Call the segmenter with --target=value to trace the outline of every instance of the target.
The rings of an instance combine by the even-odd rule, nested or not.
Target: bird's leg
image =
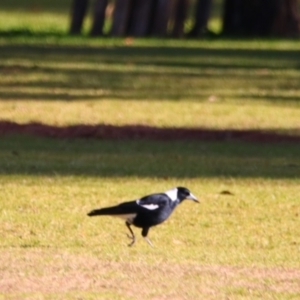
[[[147,236],[149,229],[148,227],[144,228],[142,230],[142,235],[147,242],[152,248],[153,246],[153,245],[149,238]]]
[[[131,236],[128,234],[127,236],[133,241],[129,244],[128,245],[128,246],[132,246],[135,242],[135,237],[134,233],[131,228],[130,225],[131,224],[126,221],[125,223],[131,234]]]

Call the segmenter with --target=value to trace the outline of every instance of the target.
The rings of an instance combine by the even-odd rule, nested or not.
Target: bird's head
[[[186,199],[192,200],[198,203],[199,203],[198,199],[190,192],[190,190],[184,187],[177,187],[177,197],[179,200],[181,202]]]

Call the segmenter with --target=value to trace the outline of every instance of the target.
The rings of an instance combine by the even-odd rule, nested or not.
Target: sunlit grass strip
[[[6,177],[1,176],[3,193],[1,197],[2,209],[1,243],[3,247],[32,248],[67,249],[72,252],[80,252],[84,248],[86,253],[94,254],[100,253],[103,260],[110,259],[121,261],[130,255],[132,262],[138,262],[143,258],[153,262],[157,260],[178,263],[183,263],[260,266],[274,266],[299,267],[299,230],[297,224],[297,215],[299,211],[296,197],[298,180],[277,180],[221,178],[217,179],[181,179],[180,184],[190,186],[201,200],[201,204],[196,207],[187,202],[181,205],[170,219],[157,230],[155,227],[151,233],[151,239],[156,246],[153,252],[140,236],[139,230],[135,228],[138,238],[136,247],[132,249],[127,248],[126,229],[122,221],[111,218],[87,219],[85,213],[92,207],[109,205],[127,199],[133,199],[146,191],[160,190],[178,184],[178,179],[170,178],[166,179],[135,177],[119,178],[63,176],[53,174],[45,177],[28,176],[26,178],[13,175]],[[223,190],[230,191],[233,195],[220,195]],[[172,257],[168,254],[172,246]]]
[[[0,11],[0,27],[2,31],[13,31],[22,33],[22,30],[25,34],[27,30],[28,33],[59,33],[61,34],[66,33],[69,23],[69,18],[68,13],[64,14],[40,12],[16,11],[15,12],[9,11]]]
[[[247,101],[235,102],[228,101],[224,102],[210,103],[206,100],[202,103],[190,101],[185,105],[180,101],[176,102],[164,100],[163,108],[160,100],[120,100],[116,99],[106,100],[101,98],[106,97],[107,91],[100,90],[94,91],[79,90],[77,95],[76,90],[71,93],[62,89],[50,89],[50,91],[42,91],[44,97],[49,96],[49,100],[39,101],[41,90],[28,90],[29,94],[22,100],[17,100],[18,96],[11,94],[9,102],[0,102],[2,119],[21,123],[40,122],[51,125],[94,124],[130,125],[135,124],[162,127],[195,127],[215,129],[255,129],[280,131],[284,130],[293,134],[298,134],[299,114],[296,106],[286,107],[280,104],[272,106],[268,103]],[[94,98],[99,98],[98,103],[91,100],[80,100],[88,95]],[[173,120],[179,115],[183,116],[174,124]],[[134,110],[135,114],[131,118],[127,117]],[[75,95],[77,99],[75,104],[72,100]],[[149,115],[145,116],[145,110]],[[53,96],[58,99],[53,100]],[[268,118],[264,118],[267,113]]]

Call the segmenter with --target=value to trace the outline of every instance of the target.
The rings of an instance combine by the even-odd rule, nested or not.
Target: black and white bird
[[[131,224],[142,229],[141,234],[150,245],[153,246],[151,242],[147,237],[150,227],[160,224],[168,218],[174,210],[178,204],[180,204],[183,200],[188,199],[199,202],[195,196],[185,187],[177,187],[162,193],[157,193],[145,196],[137,200],[122,203],[116,206],[108,207],[93,210],[87,214],[90,216],[106,215],[119,217],[125,220],[125,223],[130,232],[128,236],[132,241],[128,246],[132,246],[135,242],[135,235],[131,228]]]

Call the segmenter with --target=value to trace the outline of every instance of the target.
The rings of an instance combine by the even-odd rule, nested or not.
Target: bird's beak
[[[189,199],[194,201],[198,203],[199,203],[198,199],[191,193],[190,194],[186,199]]]

